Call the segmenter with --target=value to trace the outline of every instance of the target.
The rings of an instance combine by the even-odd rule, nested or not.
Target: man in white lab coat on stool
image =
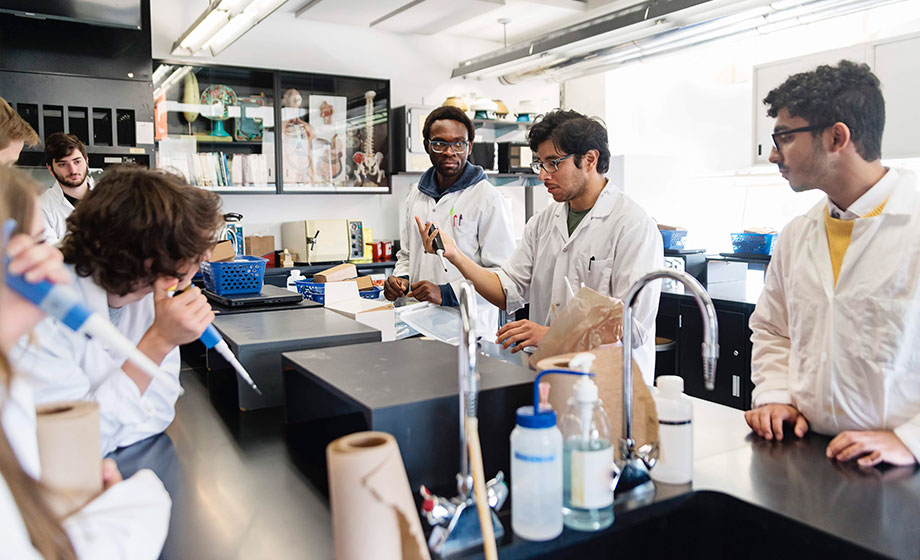
[[[539,344],[554,317],[554,310],[562,309],[574,291],[582,284],[605,295],[622,298],[641,276],[663,266],[662,237],[646,212],[604,177],[610,158],[606,128],[599,122],[573,111],[555,110],[537,120],[529,131],[528,139],[535,156],[534,167],[555,201],[526,223],[523,239],[509,261],[496,272],[484,269],[471,260],[449,235],[442,234],[446,256],[486,299],[502,309],[513,312],[530,302],[530,319],[509,323],[498,331],[497,342],[515,351]],[[651,385],[654,376],[655,326],[660,290],[659,282],[654,282],[641,292],[634,307],[634,357],[647,384]],[[427,226],[419,221],[418,228],[430,252],[432,235],[427,235]]]
[[[442,106],[432,111],[426,119],[423,128],[424,143],[432,164],[406,198],[405,220],[401,225],[401,243],[393,275],[386,279],[384,296],[391,301],[409,293],[420,301],[428,301],[438,305],[456,306],[459,283],[464,277],[453,265],[448,264],[446,271],[437,255],[426,254],[421,238],[416,234],[415,217],[435,223],[453,236],[459,246],[481,267],[497,268],[506,262],[514,250],[515,244],[510,209],[500,192],[488,180],[482,168],[467,162],[475,134],[474,125],[465,113],[456,107]],[[479,297],[478,307],[477,333],[491,341],[498,327],[498,308]]]
[[[872,466],[884,462],[899,465],[913,464],[920,455],[920,209],[920,184],[913,172],[883,167],[880,157],[885,108],[879,82],[866,65],[842,60],[837,66],[821,66],[813,71],[794,75],[764,98],[770,116],[776,118],[770,159],[796,192],[819,188],[828,195],[803,216],[793,219],[781,233],[767,274],[764,290],[751,317],[752,343],[753,408],[745,417],[754,432],[767,439],[783,439],[785,423],[790,424],[793,433],[800,438],[809,430],[834,436],[827,448],[827,457],[842,461],[857,459],[860,466]]]
[[[45,241],[56,244],[62,239],[67,230],[66,219],[73,211],[75,207],[91,188],[88,172],[88,160],[85,146],[75,135],[56,132],[47,137],[45,143],[45,153],[46,167],[55,179],[55,184],[40,196],[40,200],[45,228]]]

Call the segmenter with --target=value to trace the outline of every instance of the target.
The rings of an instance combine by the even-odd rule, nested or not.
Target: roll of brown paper
[[[610,421],[614,439],[617,443],[622,436],[622,346],[611,344],[598,347],[590,351],[596,358],[592,371],[606,413]],[[658,441],[658,419],[654,401],[649,389],[645,384],[637,364],[633,360],[633,437],[639,446]],[[578,378],[573,376],[549,374],[541,379],[550,383],[549,401],[559,418],[566,412],[568,400],[571,396],[573,387]],[[537,365],[538,372],[548,369],[568,369],[568,361],[578,353],[568,353],[541,359]],[[614,444],[615,454],[619,459],[619,444]]]
[[[41,471],[40,479],[47,491],[46,498],[53,511],[62,518],[78,510],[102,491],[102,478],[99,411],[97,403],[84,401],[47,403],[37,406],[37,434]]]
[[[390,433],[369,431],[350,434],[331,442],[327,448],[329,491],[336,556],[338,560],[360,560],[371,558],[378,560],[426,560],[430,558],[419,518],[396,440]]]

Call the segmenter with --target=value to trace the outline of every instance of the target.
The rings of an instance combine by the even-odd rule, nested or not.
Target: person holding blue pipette
[[[166,538],[171,502],[163,485],[152,471],[144,469],[124,481],[114,461],[106,458],[99,473],[103,491],[73,513],[59,519],[46,500],[47,494],[39,483],[44,463],[40,462],[35,407],[30,386],[22,376],[10,369],[7,356],[20,338],[42,320],[43,312],[5,283],[12,276],[21,276],[31,283],[47,282],[59,288],[71,281],[70,275],[63,265],[61,253],[54,247],[39,241],[43,227],[36,203],[37,183],[22,172],[0,166],[0,224],[11,218],[18,226],[1,244],[6,266],[0,267],[0,557],[22,559],[53,558],[157,558]]]
[[[174,405],[181,391],[178,381],[180,362],[178,346],[198,339],[215,317],[199,288],[191,287],[173,298],[172,290],[187,287],[201,260],[207,258],[222,222],[218,195],[190,186],[178,176],[134,166],[119,166],[108,170],[67,220],[67,233],[60,245],[68,269],[73,275],[73,287],[93,313],[107,317],[118,331],[156,364],[164,375],[152,377],[108,344],[75,332],[54,318],[42,321],[30,337],[24,337],[11,356],[14,366],[24,374],[34,388],[37,403],[65,400],[92,400],[100,404],[102,455],[165,430],[175,417]]]

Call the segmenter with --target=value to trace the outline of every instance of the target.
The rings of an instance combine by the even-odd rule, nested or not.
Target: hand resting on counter
[[[787,423],[793,425],[793,433],[798,437],[803,437],[809,429],[807,419],[793,406],[786,404],[780,404],[770,403],[745,412],[745,420],[756,434],[768,440],[776,439],[783,440],[783,425]]]

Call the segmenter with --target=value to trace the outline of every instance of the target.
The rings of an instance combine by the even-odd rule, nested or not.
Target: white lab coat
[[[54,319],[46,318],[28,335],[21,339],[10,355],[14,367],[33,388],[36,403],[44,403],[65,400],[91,400],[97,402],[100,408],[102,455],[150,436],[163,432],[173,420],[178,392],[180,359],[178,347],[169,353],[161,364],[161,369],[177,380],[174,386],[154,378],[142,396],[137,386],[121,369],[126,358],[108,349],[103,343],[76,333]],[[153,295],[149,294],[141,300],[124,306],[117,329],[136,345],[154,321]],[[82,278],[72,273],[72,285],[92,310],[108,318],[107,293],[88,277]]]
[[[74,211],[74,206],[65,197],[60,184],[55,181],[53,185],[39,196],[44,224],[44,234],[46,241],[53,244],[57,244],[67,232],[66,218]]]
[[[124,559],[154,559],[158,557],[166,538],[172,500],[153,471],[144,469],[98,496],[80,510],[63,520],[63,526],[79,558],[107,560]],[[13,377],[8,396],[4,387],[0,386],[0,401],[2,408],[0,423],[23,470],[35,479],[40,478],[40,464],[37,444],[35,407],[29,386],[19,378]],[[0,480],[0,558],[41,559],[40,555],[32,544],[18,508],[5,480]]]
[[[453,238],[461,251],[481,266],[495,270],[509,259],[515,247],[511,213],[507,203],[497,188],[485,179],[465,189],[445,194],[437,202],[414,185],[406,199],[405,216],[400,229],[400,247],[394,272],[396,276],[408,276],[411,282],[426,280],[439,285],[449,283],[458,299],[463,276],[453,265],[445,260],[449,271],[445,272],[437,255],[425,253],[414,217],[419,216],[423,222],[431,221]],[[477,334],[488,340],[494,340],[498,327],[498,309],[481,297],[477,295]]]
[[[550,309],[561,310],[570,297],[565,282],[566,276],[576,292],[582,284],[604,295],[623,298],[629,289],[642,275],[663,267],[663,249],[661,236],[655,224],[645,211],[608,181],[593,207],[569,237],[567,226],[567,204],[554,202],[526,223],[523,239],[509,260],[498,273],[505,294],[507,311],[512,312],[530,302],[530,320],[548,326],[554,317]],[[648,385],[653,385],[655,352],[655,325],[660,293],[660,282],[655,281],[641,291],[634,306],[633,355]]]
[[[835,288],[824,221],[826,201],[819,202],[806,215],[795,218],[781,233],[766,278],[765,287],[749,323],[753,333],[752,373],[754,406],[770,403],[793,404],[807,419],[812,430],[831,436],[846,430],[892,429],[916,457],[920,460],[920,195],[918,178],[911,172],[891,168],[882,180],[895,182],[881,216],[856,220]]]

